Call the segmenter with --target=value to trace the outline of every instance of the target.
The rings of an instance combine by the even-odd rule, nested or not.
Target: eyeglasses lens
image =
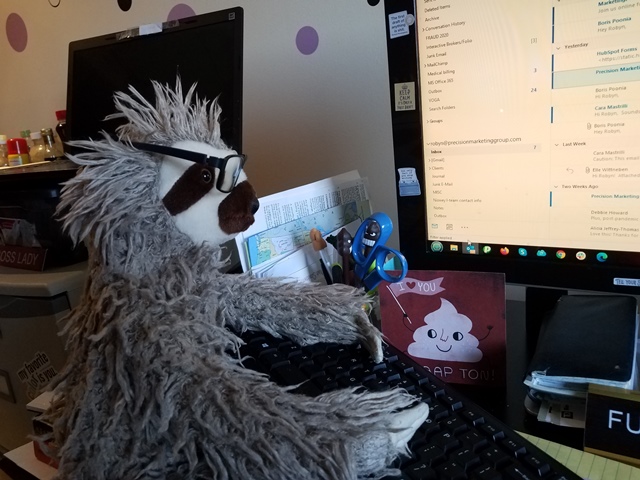
[[[234,188],[236,184],[244,163],[244,158],[239,155],[232,155],[226,158],[226,162],[221,171],[221,178],[218,186],[221,192],[229,192]]]

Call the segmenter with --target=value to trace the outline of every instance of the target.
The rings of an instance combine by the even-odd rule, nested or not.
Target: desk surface
[[[529,435],[521,434],[526,438],[551,456],[568,467],[582,477],[591,480],[640,480],[640,469],[575,449],[553,442]],[[32,444],[27,444],[8,453],[5,459],[0,458],[0,469],[6,468],[7,473],[16,480],[50,480],[57,474],[55,469],[37,460],[33,452]]]
[[[34,448],[32,443],[28,443],[5,454],[4,458],[0,458],[0,469],[5,471],[11,478],[18,480],[49,480],[53,478],[57,472],[56,469],[42,462],[35,457]]]
[[[526,395],[526,388],[522,382],[528,363],[526,349],[526,326],[524,322],[518,321],[524,317],[517,312],[509,311],[510,306],[507,304],[507,318],[509,318],[507,328],[507,382],[504,388],[483,388],[475,386],[463,385],[458,386],[458,390],[463,394],[503,421],[518,432],[536,437],[540,439],[555,442],[581,451],[583,443],[583,430],[538,422],[535,417],[527,413],[524,407],[524,399]],[[42,478],[47,479],[52,477],[35,477],[30,475],[20,468],[10,459],[0,460],[0,467],[17,480],[32,480],[36,478]],[[23,451],[20,457],[24,462],[24,455],[29,453]],[[516,305],[511,305],[512,308],[521,308]]]

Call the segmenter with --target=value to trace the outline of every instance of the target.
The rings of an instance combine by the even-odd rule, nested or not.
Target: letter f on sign
[[[612,430],[612,423],[615,422],[622,423],[622,420],[619,418],[614,418],[614,414],[620,415],[620,416],[624,413],[616,410],[609,410],[609,417],[608,428]]]

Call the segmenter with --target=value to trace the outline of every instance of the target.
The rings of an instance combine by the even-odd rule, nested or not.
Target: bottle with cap
[[[40,131],[43,140],[45,153],[44,158],[45,161],[51,161],[64,157],[62,150],[56,142],[51,128],[44,128]]]
[[[8,166],[8,157],[7,140],[7,136],[5,135],[0,135],[0,167],[4,167]]]
[[[27,142],[27,146],[30,148],[32,146],[31,141],[30,135],[31,131],[27,129],[20,132],[20,136]]]
[[[30,137],[33,144],[29,150],[31,163],[43,162],[45,158],[45,148],[41,132],[31,132]]]
[[[29,148],[28,144],[24,138],[11,138],[7,140],[8,156],[8,160],[9,166],[17,166],[24,165],[30,163]]]
[[[67,140],[66,135],[66,110],[59,110],[55,112],[57,123],[55,129],[58,137],[61,143],[63,151],[64,149],[64,144]]]

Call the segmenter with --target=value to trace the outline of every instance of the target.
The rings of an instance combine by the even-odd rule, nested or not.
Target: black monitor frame
[[[74,41],[69,44],[66,131],[68,140],[99,139],[103,130],[112,135],[120,122],[114,120],[103,122],[105,116],[115,112],[112,97],[115,91],[128,91],[130,84],[154,105],[151,79],[173,87],[179,74],[184,93],[196,81],[198,97],[212,101],[217,97],[222,110],[221,121],[222,138],[228,146],[238,151],[242,149],[243,33],[244,14],[241,6],[163,23],[160,32],[146,34],[148,27],[139,27],[120,32]]]
[[[614,285],[614,278],[640,279],[640,253],[619,252],[613,262],[599,264],[595,262],[581,264],[534,258],[502,257],[498,254],[492,256],[436,253],[430,251],[427,238],[426,204],[429,200],[427,196],[423,156],[423,144],[419,96],[420,82],[418,67],[418,53],[416,33],[416,24],[410,25],[410,34],[392,39],[388,20],[386,27],[389,74],[394,156],[396,175],[396,194],[398,209],[398,229],[400,249],[407,259],[410,269],[427,270],[450,270],[504,273],[507,282],[511,284],[546,288],[593,291],[638,295],[640,291],[640,286]],[[414,82],[416,87],[416,106],[415,110],[395,111],[395,85],[404,82]],[[418,196],[400,196],[398,168],[414,168],[422,190]],[[416,6],[414,0],[385,0],[385,18],[402,11],[415,16]],[[569,249],[567,255],[574,255],[578,251]]]

